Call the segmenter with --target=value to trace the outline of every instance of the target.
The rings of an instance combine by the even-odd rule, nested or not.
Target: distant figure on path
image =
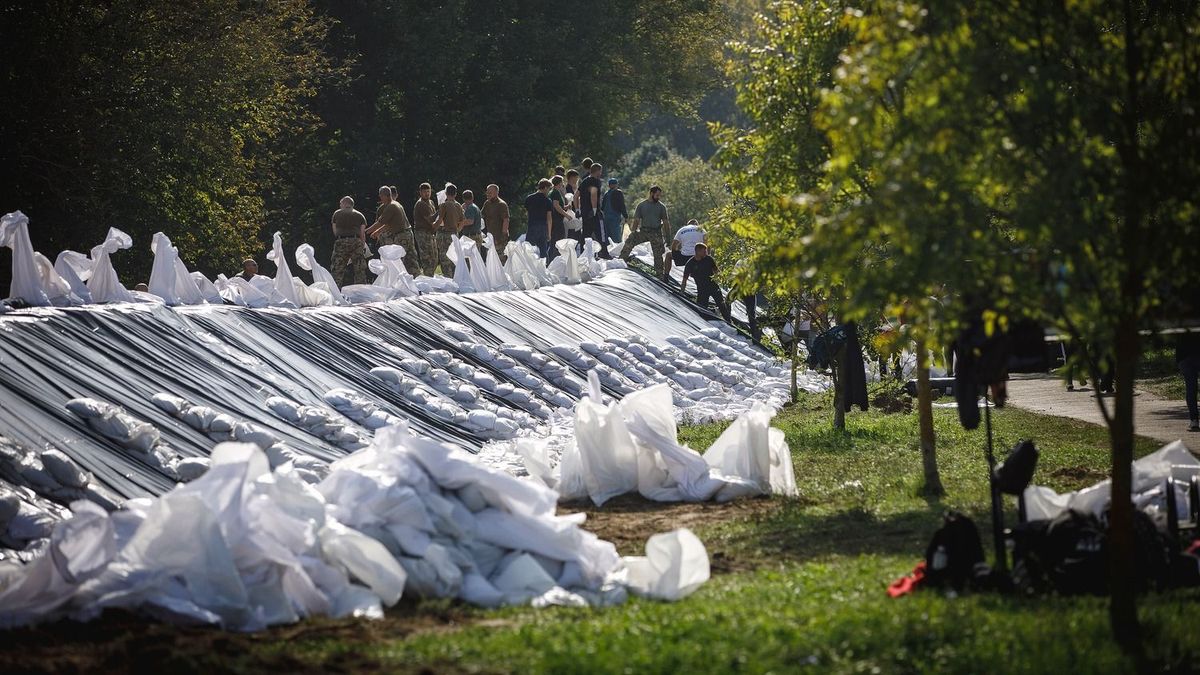
[[[352,268],[353,284],[366,284],[367,265],[366,256],[366,217],[354,208],[354,201],[352,197],[346,196],[340,200],[340,208],[332,214],[331,223],[335,239],[330,271],[337,282],[342,286],[347,266]],[[380,194],[387,192],[390,197],[390,190],[385,186],[380,188]]]
[[[628,215],[624,193],[619,187],[619,181],[616,177],[608,179],[608,189],[604,194],[601,205],[604,225],[608,239],[613,243],[618,243],[622,241],[623,235],[624,220],[628,219]]]
[[[665,240],[670,230],[669,218],[666,206],[661,202],[662,190],[659,186],[655,185],[650,188],[649,197],[638,204],[631,225],[631,234],[621,252],[621,259],[628,261],[635,247],[644,242],[650,242],[653,253],[655,272],[660,279],[666,280],[664,269],[666,248]]]
[[[486,199],[481,208],[481,213],[484,223],[485,231],[493,236],[496,250],[501,256],[501,261],[504,262],[506,258],[503,252],[509,240],[509,222],[510,218],[508,204],[499,197],[499,187],[495,184],[489,184],[486,189]]]
[[[544,178],[539,181],[536,191],[526,196],[524,203],[527,214],[527,228],[526,241],[537,247],[540,257],[546,258],[553,228],[553,206],[548,194],[551,190],[552,184],[550,180]]]
[[[412,228],[402,206],[395,200],[396,196],[391,187],[381,187],[379,191],[380,206],[377,211],[377,220],[365,233],[379,242],[379,246],[397,244],[403,247],[405,251],[404,261],[406,269],[419,271],[420,267],[416,255]]]
[[[1197,394],[1198,377],[1200,377],[1200,333],[1188,332],[1179,335],[1176,346],[1176,361],[1185,384],[1185,399],[1189,414],[1189,432],[1200,432],[1200,410],[1198,410]]]
[[[414,235],[419,263],[416,275],[434,276],[438,260],[436,235],[437,207],[432,200],[432,192],[431,185],[426,182],[419,185],[419,198],[413,208]]]
[[[710,298],[715,301],[718,310],[726,322],[730,322],[730,310],[724,301],[720,288],[713,279],[718,270],[715,260],[708,255],[707,245],[698,242],[695,247],[694,256],[685,264],[682,277],[681,290],[686,290],[688,278],[694,278],[697,288],[697,302],[701,307],[708,308]]]
[[[436,238],[437,253],[442,275],[449,277],[454,277],[455,263],[448,258],[447,252],[453,241],[452,236],[459,234],[464,216],[463,207],[457,201],[458,188],[453,184],[447,183],[445,187],[445,201],[439,206],[438,215],[438,226]]]

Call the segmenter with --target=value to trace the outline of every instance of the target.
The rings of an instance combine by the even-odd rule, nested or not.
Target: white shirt
[[[683,255],[688,256],[693,256],[695,252],[696,243],[704,243],[706,236],[705,232],[699,225],[686,225],[675,234],[674,240],[681,242],[680,250]]]

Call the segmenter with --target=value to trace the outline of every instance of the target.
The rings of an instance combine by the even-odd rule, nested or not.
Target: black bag
[[[942,527],[935,533],[926,550],[926,568],[925,583],[935,586],[949,587],[960,590],[985,578],[991,572],[984,561],[984,553],[978,529],[972,519],[957,511],[949,511],[944,515]]]
[[[1008,456],[1004,461],[995,467],[993,474],[997,488],[1003,493],[1016,496],[1020,496],[1031,481],[1037,464],[1039,453],[1032,440],[1023,440],[1013,447]]]

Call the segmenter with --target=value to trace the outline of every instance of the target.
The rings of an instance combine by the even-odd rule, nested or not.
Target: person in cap
[[[608,240],[613,243],[620,243],[623,238],[624,222],[628,217],[624,192],[620,189],[618,179],[614,177],[608,179],[608,188],[601,201],[601,210],[605,229]]]
[[[703,243],[696,243],[694,253],[684,266],[681,287],[686,292],[687,282],[689,278],[695,279],[697,290],[697,303],[702,307],[708,309],[710,299],[715,302],[718,310],[726,322],[730,322],[730,310],[724,301],[720,288],[713,278],[719,270],[714,259],[708,255],[707,245]]]
[[[440,204],[438,208],[437,232],[436,237],[437,253],[441,274],[448,277],[454,277],[455,263],[446,255],[453,242],[452,237],[460,233],[464,216],[463,206],[457,201],[458,189],[453,183],[447,183],[444,190],[445,201]]]
[[[419,185],[419,198],[413,208],[414,240],[416,245],[418,265],[415,274],[422,274],[426,276],[433,276],[437,266],[437,243],[436,238],[437,206],[433,203],[431,185],[426,182]]]
[[[650,242],[653,253],[653,261],[656,275],[665,282],[665,260],[666,248],[665,241],[670,232],[669,216],[666,206],[662,201],[662,189],[655,185],[650,188],[648,198],[641,201],[636,208],[631,224],[631,234],[621,252],[621,259],[627,261],[636,247],[642,243]]]
[[[377,211],[377,218],[374,224],[367,230],[366,235],[376,240],[381,246],[396,244],[401,246],[405,249],[404,265],[411,272],[415,271],[420,275],[420,269],[414,244],[413,230],[403,209],[396,199],[396,193],[392,187],[380,187],[379,194],[380,205]]]
[[[331,225],[335,239],[330,271],[334,278],[340,285],[344,285],[344,276],[348,267],[352,270],[352,284],[365,284],[367,275],[366,220],[364,215],[354,208],[354,201],[352,197],[346,196],[339,201],[340,208],[334,212],[331,218]],[[386,191],[390,195],[390,190],[385,186],[380,189],[381,194]]]
[[[509,240],[509,224],[510,217],[508,204],[499,195],[499,187],[495,184],[488,184],[485,194],[486,198],[481,208],[481,213],[485,230],[493,236],[496,250],[501,256],[501,262],[505,261],[506,257],[503,252]]]

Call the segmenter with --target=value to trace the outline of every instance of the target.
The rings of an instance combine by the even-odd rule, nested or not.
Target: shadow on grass
[[[770,560],[785,560],[791,562],[805,562],[838,556],[885,555],[912,556],[914,560],[922,558],[929,540],[940,526],[946,508],[935,498],[928,498],[926,507],[883,516],[858,507],[822,513],[795,500],[783,500],[779,508],[763,514],[749,523],[727,529],[719,539],[735,556],[737,551],[763,562]],[[969,510],[965,513],[975,521],[985,545],[990,539],[991,518],[988,512]]]

